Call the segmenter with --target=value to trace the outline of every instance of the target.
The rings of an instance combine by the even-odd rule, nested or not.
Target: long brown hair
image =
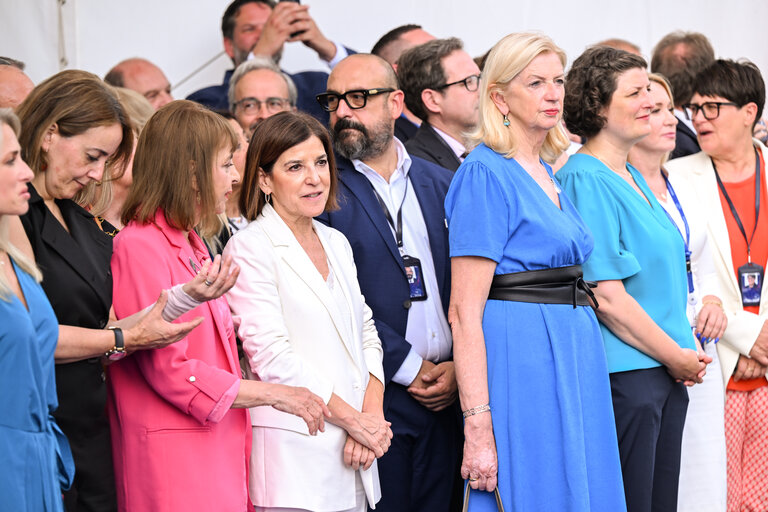
[[[45,153],[42,149],[43,138],[51,126],[55,123],[61,136],[70,137],[81,134],[92,128],[120,124],[122,132],[122,140],[115,154],[110,157],[110,162],[119,164],[128,161],[132,152],[134,139],[129,121],[113,89],[95,75],[81,70],[65,70],[54,75],[39,84],[18,107],[17,114],[21,121],[21,134],[19,138],[22,159],[27,163],[36,175],[44,170],[47,163]]]
[[[324,211],[339,209],[336,196],[337,186],[337,173],[332,145],[329,133],[314,117],[302,112],[290,111],[276,114],[260,122],[253,133],[247,154],[239,201],[240,209],[246,219],[253,222],[263,209],[266,200],[259,186],[259,170],[268,175],[272,172],[274,164],[285,151],[313,137],[317,137],[323,145],[327,156],[330,173],[330,183],[329,194]]]
[[[133,171],[133,184],[122,213],[122,223],[127,224],[131,221],[142,223],[150,222],[159,208],[163,211],[168,222],[172,227],[187,231],[196,227],[204,238],[217,233],[221,226],[215,211],[216,201],[212,178],[217,152],[224,147],[234,151],[238,144],[238,139],[233,129],[223,117],[192,101],[176,100],[162,107],[149,120],[139,138],[134,158]]]

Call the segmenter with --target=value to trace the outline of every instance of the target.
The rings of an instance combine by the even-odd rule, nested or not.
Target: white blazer
[[[313,226],[324,248],[338,285],[342,288],[348,311],[342,311],[328,286],[288,227],[269,204],[257,219],[235,234],[226,247],[224,255],[232,255],[241,272],[236,284],[227,294],[235,326],[248,358],[250,369],[255,378],[267,382],[306,387],[328,402],[334,393],[360,411],[370,372],[383,383],[382,348],[372,317],[359,288],[351,247],[343,234],[316,221]],[[296,508],[318,511],[342,510],[355,506],[356,472],[343,464],[343,449],[347,435],[344,430],[326,422],[325,431],[310,437],[306,424],[299,417],[265,406],[251,409],[253,436],[249,488],[252,502],[257,506]],[[373,506],[381,497],[377,466],[375,462],[369,471],[359,471],[369,504]]]
[[[695,194],[705,216],[710,240],[714,252],[713,257],[720,288],[724,309],[728,318],[728,326],[717,346],[724,382],[728,382],[736,367],[739,354],[748,355],[763,325],[768,318],[768,286],[763,286],[758,316],[743,310],[740,289],[732,259],[727,227],[720,200],[718,187],[711,160],[703,151],[699,153],[667,162],[664,167],[674,178],[673,183],[677,189],[682,187]],[[764,161],[768,161],[768,149],[761,143],[755,140],[762,153]],[[761,179],[765,184],[768,179],[765,171]],[[768,262],[756,262],[766,268]]]

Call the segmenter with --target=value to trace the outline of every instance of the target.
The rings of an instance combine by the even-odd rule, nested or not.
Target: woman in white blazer
[[[760,142],[751,138],[755,122],[760,119],[765,97],[765,84],[758,69],[753,63],[718,60],[697,75],[693,85],[694,95],[685,109],[697,132],[702,152],[666,163],[676,189],[684,189],[697,197],[696,201],[706,209],[704,215],[713,249],[714,263],[721,291],[722,305],[728,317],[728,325],[717,346],[723,378],[726,385],[725,425],[727,456],[727,511],[768,510],[768,438],[763,434],[768,427],[768,382],[765,377],[768,366],[768,293],[763,286],[762,295],[749,288],[748,282],[755,279],[760,287],[768,261],[768,204],[765,167],[768,151]]]
[[[241,211],[251,223],[233,237],[224,249],[242,270],[237,283],[228,294],[233,316],[254,379],[306,387],[324,399],[331,413],[324,432],[312,437],[304,423],[274,409],[261,407],[251,409],[253,437],[249,484],[250,498],[257,511],[311,510],[319,512],[362,511],[378,502],[380,491],[375,459],[386,453],[393,433],[383,415],[383,353],[371,313],[359,289],[351,247],[343,234],[312,219],[327,209],[336,207],[336,173],[328,131],[317,121],[304,113],[284,112],[261,122],[254,133],[248,153],[240,200]]]

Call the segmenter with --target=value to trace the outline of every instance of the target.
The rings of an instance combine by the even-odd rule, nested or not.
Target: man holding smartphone
[[[317,53],[318,57],[327,62],[331,69],[351,51],[325,37],[308,12],[309,7],[296,1],[252,0],[235,0],[227,8],[222,18],[222,29],[224,48],[236,67],[253,56],[270,57],[279,65],[284,43],[301,42]],[[321,71],[305,71],[290,75],[298,90],[297,108],[309,113],[327,125],[329,115],[320,108],[315,99],[315,95],[325,90],[328,74]],[[233,69],[225,72],[224,83],[196,91],[186,98],[213,109],[228,110],[227,92]]]

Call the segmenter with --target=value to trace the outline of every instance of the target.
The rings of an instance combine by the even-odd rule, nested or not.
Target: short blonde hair
[[[14,246],[10,243],[9,236],[8,217],[3,215],[0,218],[0,249],[6,252],[20,268],[30,275],[39,283],[42,279],[42,275],[35,263]],[[9,126],[18,138],[20,126],[19,120],[10,108],[0,108],[0,148],[2,148],[3,140],[1,127],[5,125]],[[0,272],[0,299],[9,302],[12,298],[12,290],[4,272]]]
[[[515,140],[512,131],[503,125],[503,116],[491,99],[491,94],[502,90],[532,62],[539,55],[550,52],[556,54],[565,68],[567,55],[549,37],[538,33],[512,33],[500,40],[489,53],[482,71],[482,79],[480,83],[479,120],[478,127],[469,135],[473,146],[483,142],[490,148],[508,158],[513,158],[517,152],[519,141]],[[553,163],[569,145],[569,139],[559,123],[547,135],[540,152],[541,159]]]
[[[669,97],[671,103],[674,107],[674,97],[672,91],[671,85],[667,78],[661,74],[657,73],[649,73],[648,76],[649,80],[658,84],[664,89]],[[662,158],[661,165],[668,161],[670,153],[666,153]]]

